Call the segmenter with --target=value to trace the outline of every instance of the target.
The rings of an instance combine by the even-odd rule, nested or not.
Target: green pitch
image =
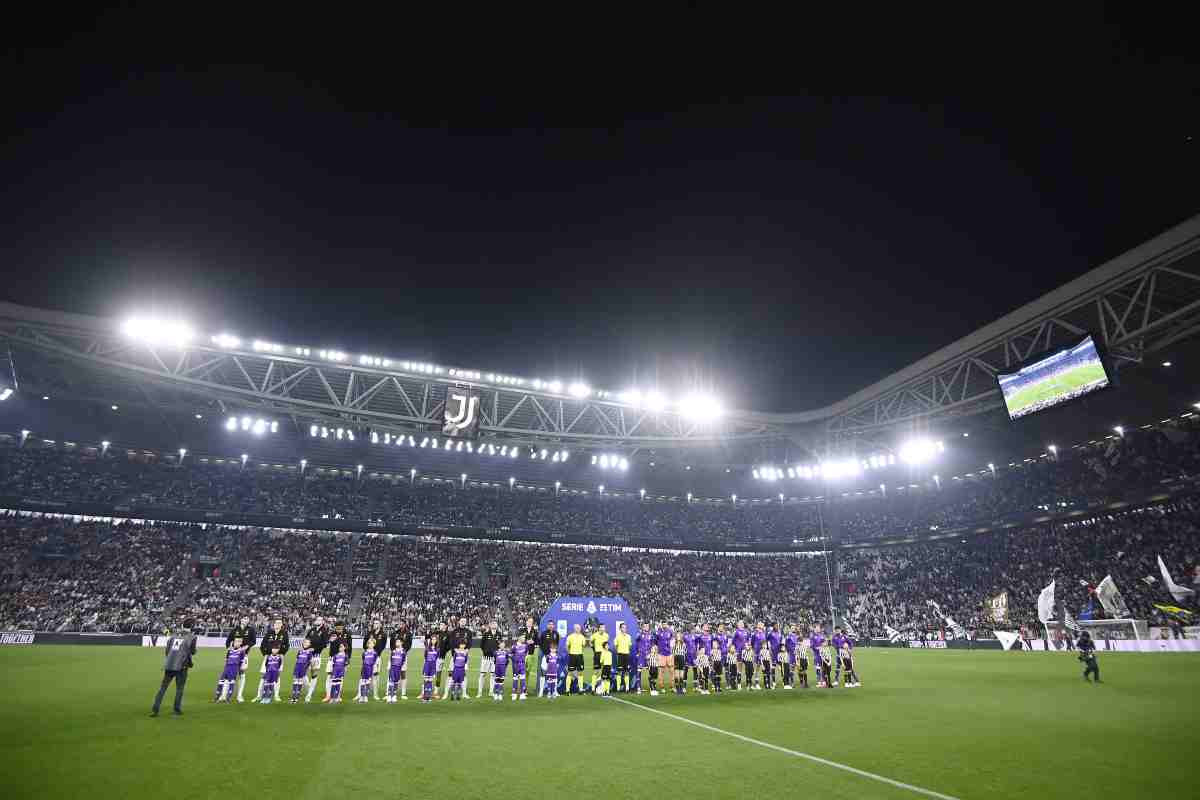
[[[386,705],[210,705],[222,652],[202,650],[188,682],[183,718],[147,716],[161,673],[162,651],[112,646],[0,648],[0,673],[4,678],[1,738],[7,797],[209,798],[221,794],[240,798],[421,797],[543,797],[550,788],[595,797],[742,797],[753,783],[756,796],[808,793],[821,798],[914,798],[920,793],[764,746],[774,744],[955,798],[1192,796],[1194,777],[1181,764],[1199,750],[1200,657],[1190,654],[1100,654],[1104,685],[1084,684],[1077,660],[1066,654],[859,649],[863,688],[634,698],[635,703],[718,729],[704,729],[622,703],[586,696],[498,703],[487,700]],[[246,696],[257,686],[259,658],[254,654]],[[410,677],[410,697],[419,683]]]
[[[1011,416],[1017,416],[1028,407],[1089,384],[1104,380],[1105,374],[1103,367],[1096,363],[1082,365],[1070,371],[1049,379],[1034,383],[1005,398]]]

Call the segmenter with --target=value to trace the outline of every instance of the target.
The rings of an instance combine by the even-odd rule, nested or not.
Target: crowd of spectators
[[[864,493],[838,505],[835,522],[823,519],[818,503],[728,503],[674,502],[547,491],[523,492],[454,488],[445,483],[430,485],[344,471],[295,471],[196,461],[179,465],[117,453],[107,457],[36,447],[0,447],[0,494],[58,501],[97,502],[380,522],[415,528],[470,527],[586,535],[617,542],[636,536],[680,545],[695,540],[735,543],[786,543],[811,540],[835,527],[845,539],[858,540],[958,528],[1037,510],[1095,506],[1118,495],[1171,478],[1200,475],[1200,433],[1191,429],[1132,430],[1097,444],[963,478],[956,476],[914,488],[898,486],[886,493]]]
[[[315,533],[210,527],[198,535],[196,527],[84,522],[33,515],[9,515],[0,522],[0,629],[152,631],[189,617],[201,629],[221,629],[245,614],[259,621],[279,617],[296,630],[318,615],[345,620],[358,630],[375,617],[390,621],[404,617],[417,626],[463,614],[475,628],[495,618],[505,627],[530,615],[538,619],[556,596],[625,596],[639,619],[690,625],[700,621],[828,622],[830,601],[845,613],[860,636],[884,637],[888,626],[911,630],[939,629],[948,615],[966,628],[986,632],[993,626],[984,604],[997,593],[1008,592],[1010,621],[1001,627],[1036,626],[1035,600],[1043,586],[1055,579],[1061,604],[1078,616],[1093,601],[1088,592],[1111,573],[1136,619],[1154,619],[1153,603],[1172,602],[1159,581],[1156,558],[1161,555],[1179,582],[1190,583],[1200,560],[1200,499],[1192,497],[1117,514],[933,543],[810,554],[727,554],[451,539],[434,537]],[[229,553],[218,575],[197,578],[198,556],[215,540]]]

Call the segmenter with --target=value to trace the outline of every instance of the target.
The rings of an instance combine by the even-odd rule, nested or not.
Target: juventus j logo
[[[465,430],[469,430],[474,425],[479,398],[476,396],[461,394],[450,394],[449,401],[457,402],[457,412],[451,412],[451,402],[446,403],[444,432],[449,435],[456,435]]]

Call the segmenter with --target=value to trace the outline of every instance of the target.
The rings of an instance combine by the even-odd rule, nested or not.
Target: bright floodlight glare
[[[4,401],[10,398],[13,393],[13,389],[10,387],[4,387],[0,392],[0,401]]]
[[[244,466],[248,458],[248,454],[243,454],[242,453],[241,458],[242,463]]]
[[[106,449],[110,446],[111,442],[107,440],[102,440],[101,444],[104,449]],[[28,432],[23,430],[23,434],[27,434]]]
[[[556,379],[546,384],[547,388],[554,393],[561,393],[562,389],[562,382]]]
[[[1051,453],[1056,454],[1058,449],[1056,445],[1052,444],[1048,445],[1048,449]]]
[[[164,345],[174,347],[183,347],[194,337],[194,330],[185,322],[173,320],[164,320],[135,316],[125,321],[122,327],[122,332],[128,337],[150,345]]]
[[[753,478],[757,480],[761,477],[760,476],[759,470],[755,469],[752,472]]]
[[[510,458],[516,459],[514,458],[516,458],[518,454],[518,450],[514,447],[510,452]]]
[[[643,487],[639,491],[641,498],[644,499],[646,491]]]
[[[714,397],[704,394],[694,393],[688,395],[681,400],[679,404],[680,413],[684,416],[696,420],[705,421],[718,418],[722,412],[720,404]]]
[[[515,477],[510,476],[509,481],[510,489],[512,488],[515,482]]]
[[[928,439],[916,439],[903,443],[899,450],[899,455],[902,462],[913,465],[922,464],[932,460],[938,449],[937,444]]]
[[[179,448],[179,454],[181,458],[187,455],[187,448]]]
[[[306,467],[307,463],[307,459],[300,459],[300,464],[302,468]]]
[[[570,384],[567,391],[574,397],[581,398],[589,396],[591,393],[591,388],[585,384],[577,381]]]
[[[225,426],[226,430],[231,431],[237,431],[238,422],[237,418],[232,416],[227,419]],[[315,426],[313,426],[313,435],[315,436]]]
[[[238,348],[241,344],[241,340],[236,336],[226,333],[222,333],[212,337],[213,343],[222,348]]]
[[[667,404],[667,399],[663,394],[657,391],[650,391],[645,396],[644,404],[649,410],[657,412],[663,410]]]
[[[1123,437],[1124,433],[1124,427],[1119,425],[1113,429],[1118,435]]]

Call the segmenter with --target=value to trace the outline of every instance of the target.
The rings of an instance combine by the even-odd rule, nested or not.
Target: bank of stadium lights
[[[614,469],[625,471],[629,469],[629,462],[626,457],[614,454],[597,454],[592,456],[591,463],[599,467],[603,470]]]
[[[185,347],[195,336],[195,332],[189,324],[183,321],[151,317],[135,316],[126,320],[121,327],[123,335],[140,343],[151,346]]]
[[[917,465],[929,462],[935,458],[937,454],[944,452],[944,442],[925,439],[915,439],[902,444],[899,450],[899,455],[902,462],[912,465]]]
[[[270,433],[278,433],[279,423],[275,420],[269,420],[258,417],[232,415],[227,418],[224,426],[227,431],[234,432],[239,431],[251,433],[260,436]]]
[[[327,426],[312,424],[310,427],[310,438],[318,438],[327,439],[332,436],[338,440],[342,440],[355,441],[355,436],[353,430],[341,427],[331,428]]]

